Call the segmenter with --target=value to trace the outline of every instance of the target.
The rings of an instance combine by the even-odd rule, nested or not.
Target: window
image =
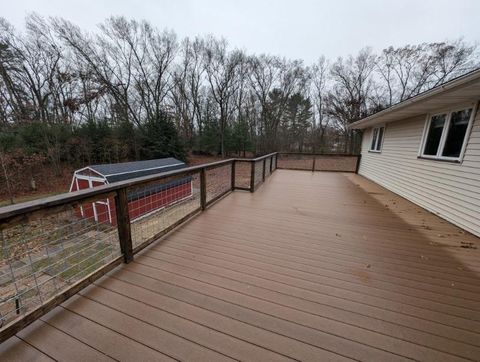
[[[370,149],[371,152],[380,152],[381,150],[384,132],[384,127],[378,127],[373,129],[372,141]]]
[[[447,116],[445,113],[440,115],[432,116],[431,120],[425,147],[424,152],[425,155],[433,155],[433,156],[437,155],[440,144],[441,137],[443,132],[445,121]]]
[[[465,110],[454,112],[451,115],[449,126],[444,147],[442,152],[442,156],[447,157],[454,157],[458,158],[460,156],[467,131],[472,111],[472,109]]]
[[[467,109],[458,110],[434,115],[429,118],[427,122],[426,132],[421,155],[425,157],[432,158],[456,161],[460,158],[463,151],[466,140],[467,133],[473,113],[473,108],[465,108]]]

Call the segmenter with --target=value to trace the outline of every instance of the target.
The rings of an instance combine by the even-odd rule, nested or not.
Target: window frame
[[[372,127],[372,131],[370,139],[370,144],[368,152],[375,153],[381,153],[383,148],[383,144],[385,137],[386,125],[384,124],[382,125],[378,125],[374,127]],[[378,129],[377,134],[377,138],[375,144],[375,148],[372,149],[372,143],[375,131],[375,129]],[[379,140],[378,136],[381,128],[383,128],[382,139],[381,137],[380,144],[379,145]],[[377,149],[378,145],[379,147],[378,151]]]
[[[464,157],[466,148],[474,121],[477,109],[477,103],[470,103],[458,107],[445,109],[427,114],[422,136],[422,138],[418,155],[418,158],[428,159],[442,161],[454,162],[458,163],[462,161]],[[463,141],[459,157],[442,156],[450,127],[452,113],[468,109],[472,109]],[[424,153],[430,129],[432,117],[446,114],[446,117],[436,155],[428,155]]]

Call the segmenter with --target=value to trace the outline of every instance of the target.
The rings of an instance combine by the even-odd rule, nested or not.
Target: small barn
[[[187,167],[185,163],[174,158],[164,158],[151,160],[109,164],[91,165],[75,171],[71,183],[70,192],[92,188],[117,182],[179,169]],[[192,178],[188,176],[163,183],[146,186],[128,193],[129,211],[130,219],[133,220],[180,201],[191,197],[193,192]],[[79,216],[93,219],[99,222],[116,224],[114,197],[86,205],[82,205],[78,211]]]

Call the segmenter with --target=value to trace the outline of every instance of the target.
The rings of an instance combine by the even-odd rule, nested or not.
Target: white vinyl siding
[[[366,129],[363,136],[362,149],[362,156],[359,173],[375,182],[474,234],[480,237],[480,112],[477,111],[467,144],[462,162],[458,163],[429,159],[418,158],[419,151],[426,119],[426,115],[390,123],[385,127],[381,154],[369,152],[372,138],[372,128]]]

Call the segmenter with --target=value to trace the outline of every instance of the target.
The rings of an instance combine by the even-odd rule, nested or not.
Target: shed
[[[185,168],[187,164],[174,158],[159,159],[120,163],[92,165],[79,169],[74,172],[70,188],[70,192],[92,188],[117,182],[179,169]],[[192,196],[193,192],[192,177],[183,177],[172,181],[147,186],[128,192],[129,215],[131,220],[139,218]],[[116,224],[116,220],[114,198],[102,199],[91,204],[81,206],[78,211],[79,216],[93,219],[100,222]]]
[[[480,114],[479,110],[480,92],[480,69],[466,74],[365,118],[352,124],[350,128],[363,129],[362,155],[359,170],[360,174],[466,230],[480,237]]]

